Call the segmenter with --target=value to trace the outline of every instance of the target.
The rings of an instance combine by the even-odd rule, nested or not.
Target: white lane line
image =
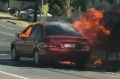
[[[8,29],[14,30],[18,30],[4,25],[2,24],[0,24],[0,26],[4,27]]]
[[[110,72],[106,72],[104,73],[116,75],[120,76],[120,73],[116,73]]]
[[[0,54],[0,55],[4,56],[5,55],[10,55],[8,54]]]
[[[0,71],[0,73],[5,74],[11,76],[22,79],[31,79],[29,78],[18,75],[13,74],[2,71]]]
[[[16,36],[13,34],[11,34],[1,31],[0,32],[1,33],[11,36]]]

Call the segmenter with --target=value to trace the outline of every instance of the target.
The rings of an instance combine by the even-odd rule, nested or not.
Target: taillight
[[[57,48],[59,46],[55,45],[51,45],[45,44],[42,46],[45,48]]]

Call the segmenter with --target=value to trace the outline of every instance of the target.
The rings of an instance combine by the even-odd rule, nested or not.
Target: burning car
[[[67,23],[55,22],[46,22],[44,23],[39,23],[33,24],[27,27],[22,33],[18,34],[16,34],[16,38],[11,44],[11,56],[13,61],[19,61],[20,59],[20,57],[29,57],[34,58],[34,62],[36,65],[40,65],[46,63],[46,62],[51,63],[55,63],[68,61],[73,62],[75,63],[77,67],[80,67],[85,65],[89,58],[91,50],[90,46],[89,41],[73,28],[72,24]]]

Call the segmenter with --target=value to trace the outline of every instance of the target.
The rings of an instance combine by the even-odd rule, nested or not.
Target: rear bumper
[[[77,60],[81,60],[87,57],[89,57],[90,53],[86,52],[76,53],[78,52],[71,52],[73,53],[68,53],[64,54],[66,53],[62,54],[64,53],[60,54],[51,54],[51,59],[54,60],[60,61],[67,60],[76,61]]]
[[[78,49],[80,50],[76,49],[78,50],[74,49],[61,49],[55,48],[51,48],[47,50],[49,51],[47,52],[56,53],[64,53],[62,54],[69,53],[74,53],[74,52],[78,53],[87,52],[91,51],[89,47],[89,49]]]
[[[49,61],[55,62],[60,61],[68,60],[72,61],[76,61],[81,60],[88,59],[90,55],[90,51],[64,51],[60,52],[62,51],[56,52],[47,51],[46,54],[43,55],[43,57]]]

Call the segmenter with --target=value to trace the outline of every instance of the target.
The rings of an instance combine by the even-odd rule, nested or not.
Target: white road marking
[[[11,34],[1,31],[0,32],[1,33],[11,36],[16,36],[13,34]]]
[[[14,30],[18,30],[4,25],[2,24],[0,24],[0,26],[4,27],[8,29]]]
[[[0,71],[0,73],[5,74],[11,76],[22,79],[31,79],[29,78],[18,75],[13,74],[2,71]]]
[[[4,56],[5,55],[9,55],[7,54],[0,54],[0,55]]]
[[[104,73],[116,75],[120,76],[120,73],[114,73],[110,72],[106,72]]]

